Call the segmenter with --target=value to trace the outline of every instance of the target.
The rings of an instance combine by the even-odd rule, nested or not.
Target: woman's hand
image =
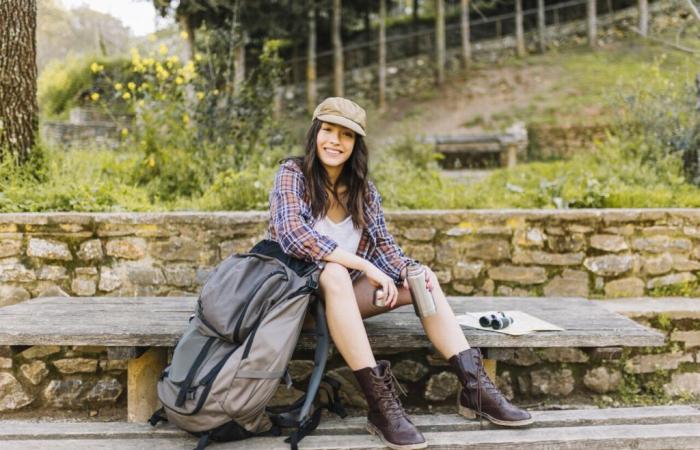
[[[432,280],[437,278],[436,277],[430,268],[422,264],[424,270],[426,287],[430,293],[434,288]],[[401,276],[403,279],[403,287],[408,289],[409,287],[407,279],[407,268],[403,268],[401,272]]]
[[[386,302],[386,306],[390,308],[394,308],[398,300],[398,290],[393,280],[373,264],[369,263],[368,264],[364,271],[369,282],[376,288],[381,288]]]

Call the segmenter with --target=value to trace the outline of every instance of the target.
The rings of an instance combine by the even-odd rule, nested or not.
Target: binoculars
[[[498,330],[503,329],[511,325],[514,321],[512,317],[508,316],[503,312],[499,311],[500,312],[490,313],[485,315],[479,318],[479,322],[482,327],[489,327]]]

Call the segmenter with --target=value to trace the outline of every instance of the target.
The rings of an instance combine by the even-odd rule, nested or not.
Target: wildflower
[[[150,156],[147,161],[147,165],[152,168],[155,166],[156,162],[155,163],[155,158],[152,156]]]
[[[190,123],[190,119],[188,114],[186,113],[182,115],[182,120],[185,125],[188,125]]]
[[[131,94],[129,92],[125,92],[122,96],[123,99],[125,100],[129,100],[131,98]]]
[[[180,34],[180,36],[183,40],[187,40],[189,36],[187,32],[186,31],[182,31]]]
[[[127,85],[130,91],[131,89],[132,91],[136,88],[136,84],[133,82],[129,82]]]
[[[168,52],[168,48],[165,44],[161,44],[159,48],[159,53],[162,55],[166,55]]]
[[[168,62],[170,62],[174,64],[179,63],[179,57],[176,55],[174,55],[168,58]]]
[[[100,94],[96,92],[93,92],[90,96],[91,100],[94,101],[98,101],[100,97]]]
[[[200,61],[202,60],[202,55],[198,53],[196,53],[194,57],[195,61],[199,62]]]
[[[198,100],[202,100],[205,96],[204,92],[197,92],[196,95],[198,99]]]
[[[103,71],[104,67],[96,62],[93,62],[90,66],[91,71],[94,73],[99,73]]]
[[[129,132],[127,128],[122,128],[121,131],[121,136],[124,138],[128,136]]]
[[[116,83],[114,86],[115,90],[119,91],[123,89],[123,84],[121,83]]]
[[[176,76],[175,83],[178,85],[180,85],[184,83],[184,79],[182,77],[178,76],[177,78]]]

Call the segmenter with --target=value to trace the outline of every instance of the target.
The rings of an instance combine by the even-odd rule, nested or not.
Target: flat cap
[[[331,97],[326,99],[317,106],[313,115],[313,119],[317,119],[349,128],[362,136],[366,136],[366,114],[365,110],[353,101],[339,97]]]

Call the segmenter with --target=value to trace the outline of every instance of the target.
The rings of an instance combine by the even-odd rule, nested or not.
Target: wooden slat
[[[59,297],[34,299],[0,309],[0,345],[97,345],[130,347],[135,346],[172,346],[182,334],[194,309],[196,299],[191,297]],[[663,345],[664,337],[659,333],[648,329],[621,315],[608,311],[596,303],[585,299],[565,298],[472,297],[450,297],[449,302],[456,314],[472,311],[495,310],[520,310],[563,327],[565,332],[540,332],[524,336],[510,336],[499,333],[463,328],[465,335],[472,345],[482,347],[571,347],[656,346]],[[430,345],[411,306],[407,306],[366,320],[366,328],[374,349],[393,348],[424,348]],[[314,338],[304,335],[300,341],[301,348],[314,348]]]

